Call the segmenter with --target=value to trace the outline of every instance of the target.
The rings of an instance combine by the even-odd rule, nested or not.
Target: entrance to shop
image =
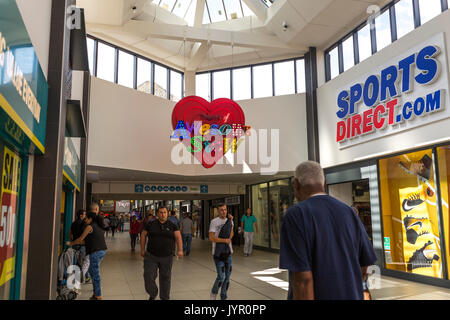
[[[373,243],[372,222],[370,200],[370,194],[369,179],[364,179],[362,180],[328,185],[328,191],[330,195],[338,199],[348,205],[354,208],[362,222],[372,243]]]

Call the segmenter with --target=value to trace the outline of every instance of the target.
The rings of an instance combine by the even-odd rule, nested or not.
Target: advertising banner
[[[2,173],[1,204],[0,229],[0,286],[2,286],[14,277],[15,261],[16,220],[17,220],[16,214],[17,210],[18,196],[20,185],[20,175],[22,162],[19,156],[6,147],[5,146],[4,153]]]

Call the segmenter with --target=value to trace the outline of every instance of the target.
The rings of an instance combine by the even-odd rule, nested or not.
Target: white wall
[[[398,58],[404,58],[409,50],[443,32],[447,48],[441,48],[447,54],[441,54],[441,61],[447,61],[447,65],[441,70],[449,70],[448,61],[450,61],[448,46],[450,42],[450,9],[435,18],[359,64],[325,84],[318,89],[318,110],[320,153],[322,167],[330,167],[355,161],[361,158],[372,155],[375,159],[377,154],[392,153],[417,147],[450,136],[450,118],[445,119],[381,138],[340,150],[336,141],[336,128],[337,118],[336,113],[338,109],[336,101],[340,91],[358,82],[362,77],[372,74],[378,74],[382,67],[387,67],[385,64]],[[449,86],[447,82],[443,87],[445,94],[444,112],[448,113],[450,108],[448,104]],[[441,77],[448,77],[448,71],[442,71]],[[427,115],[428,119],[432,119],[434,115]]]
[[[52,0],[16,0],[17,4],[22,16],[25,25],[35,50],[45,77],[48,78],[48,61],[49,57],[50,35],[51,14]]]
[[[176,103],[92,77],[91,88],[88,165],[101,166],[172,174],[189,175],[235,174],[243,172],[243,167],[240,163],[233,166],[216,164],[212,169],[206,169],[199,164],[185,165],[175,165],[171,160],[171,152],[176,143],[171,141],[169,137],[172,133],[171,114]],[[255,129],[280,129],[279,171],[293,171],[296,165],[307,158],[306,116],[305,107],[305,94],[300,94],[240,101],[238,102],[244,111],[246,119],[246,124]],[[262,167],[268,167],[259,165],[248,165],[253,172],[260,172]]]

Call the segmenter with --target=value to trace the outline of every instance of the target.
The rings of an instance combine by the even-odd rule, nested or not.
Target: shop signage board
[[[448,71],[448,66],[444,34],[440,33],[413,47],[367,74],[363,75],[339,90],[337,95],[336,130],[336,141],[341,149],[345,148],[445,119],[450,118],[450,109]]]
[[[81,163],[71,138],[66,137],[65,140],[64,164],[63,170],[63,174],[78,191],[80,191],[81,175]]]
[[[135,184],[135,193],[177,193],[181,194],[186,193],[201,193],[201,189],[200,185],[170,185],[160,184],[162,185],[154,184]]]
[[[17,5],[15,0],[0,0],[0,131],[11,143],[18,144],[26,151],[38,153],[45,153],[46,124],[47,119],[48,85]]]
[[[14,152],[7,147],[4,146],[1,191],[0,233],[0,287],[13,278],[14,278],[15,262],[15,249],[16,229],[18,197],[20,188],[20,173],[22,169],[22,162],[20,157]]]

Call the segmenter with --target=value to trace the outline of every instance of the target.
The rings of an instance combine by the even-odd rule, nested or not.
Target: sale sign
[[[20,176],[22,161],[18,155],[6,147],[5,146],[4,153],[2,175],[0,224],[0,286],[3,285],[14,277],[15,261],[15,249],[16,227],[16,216],[20,183]]]

